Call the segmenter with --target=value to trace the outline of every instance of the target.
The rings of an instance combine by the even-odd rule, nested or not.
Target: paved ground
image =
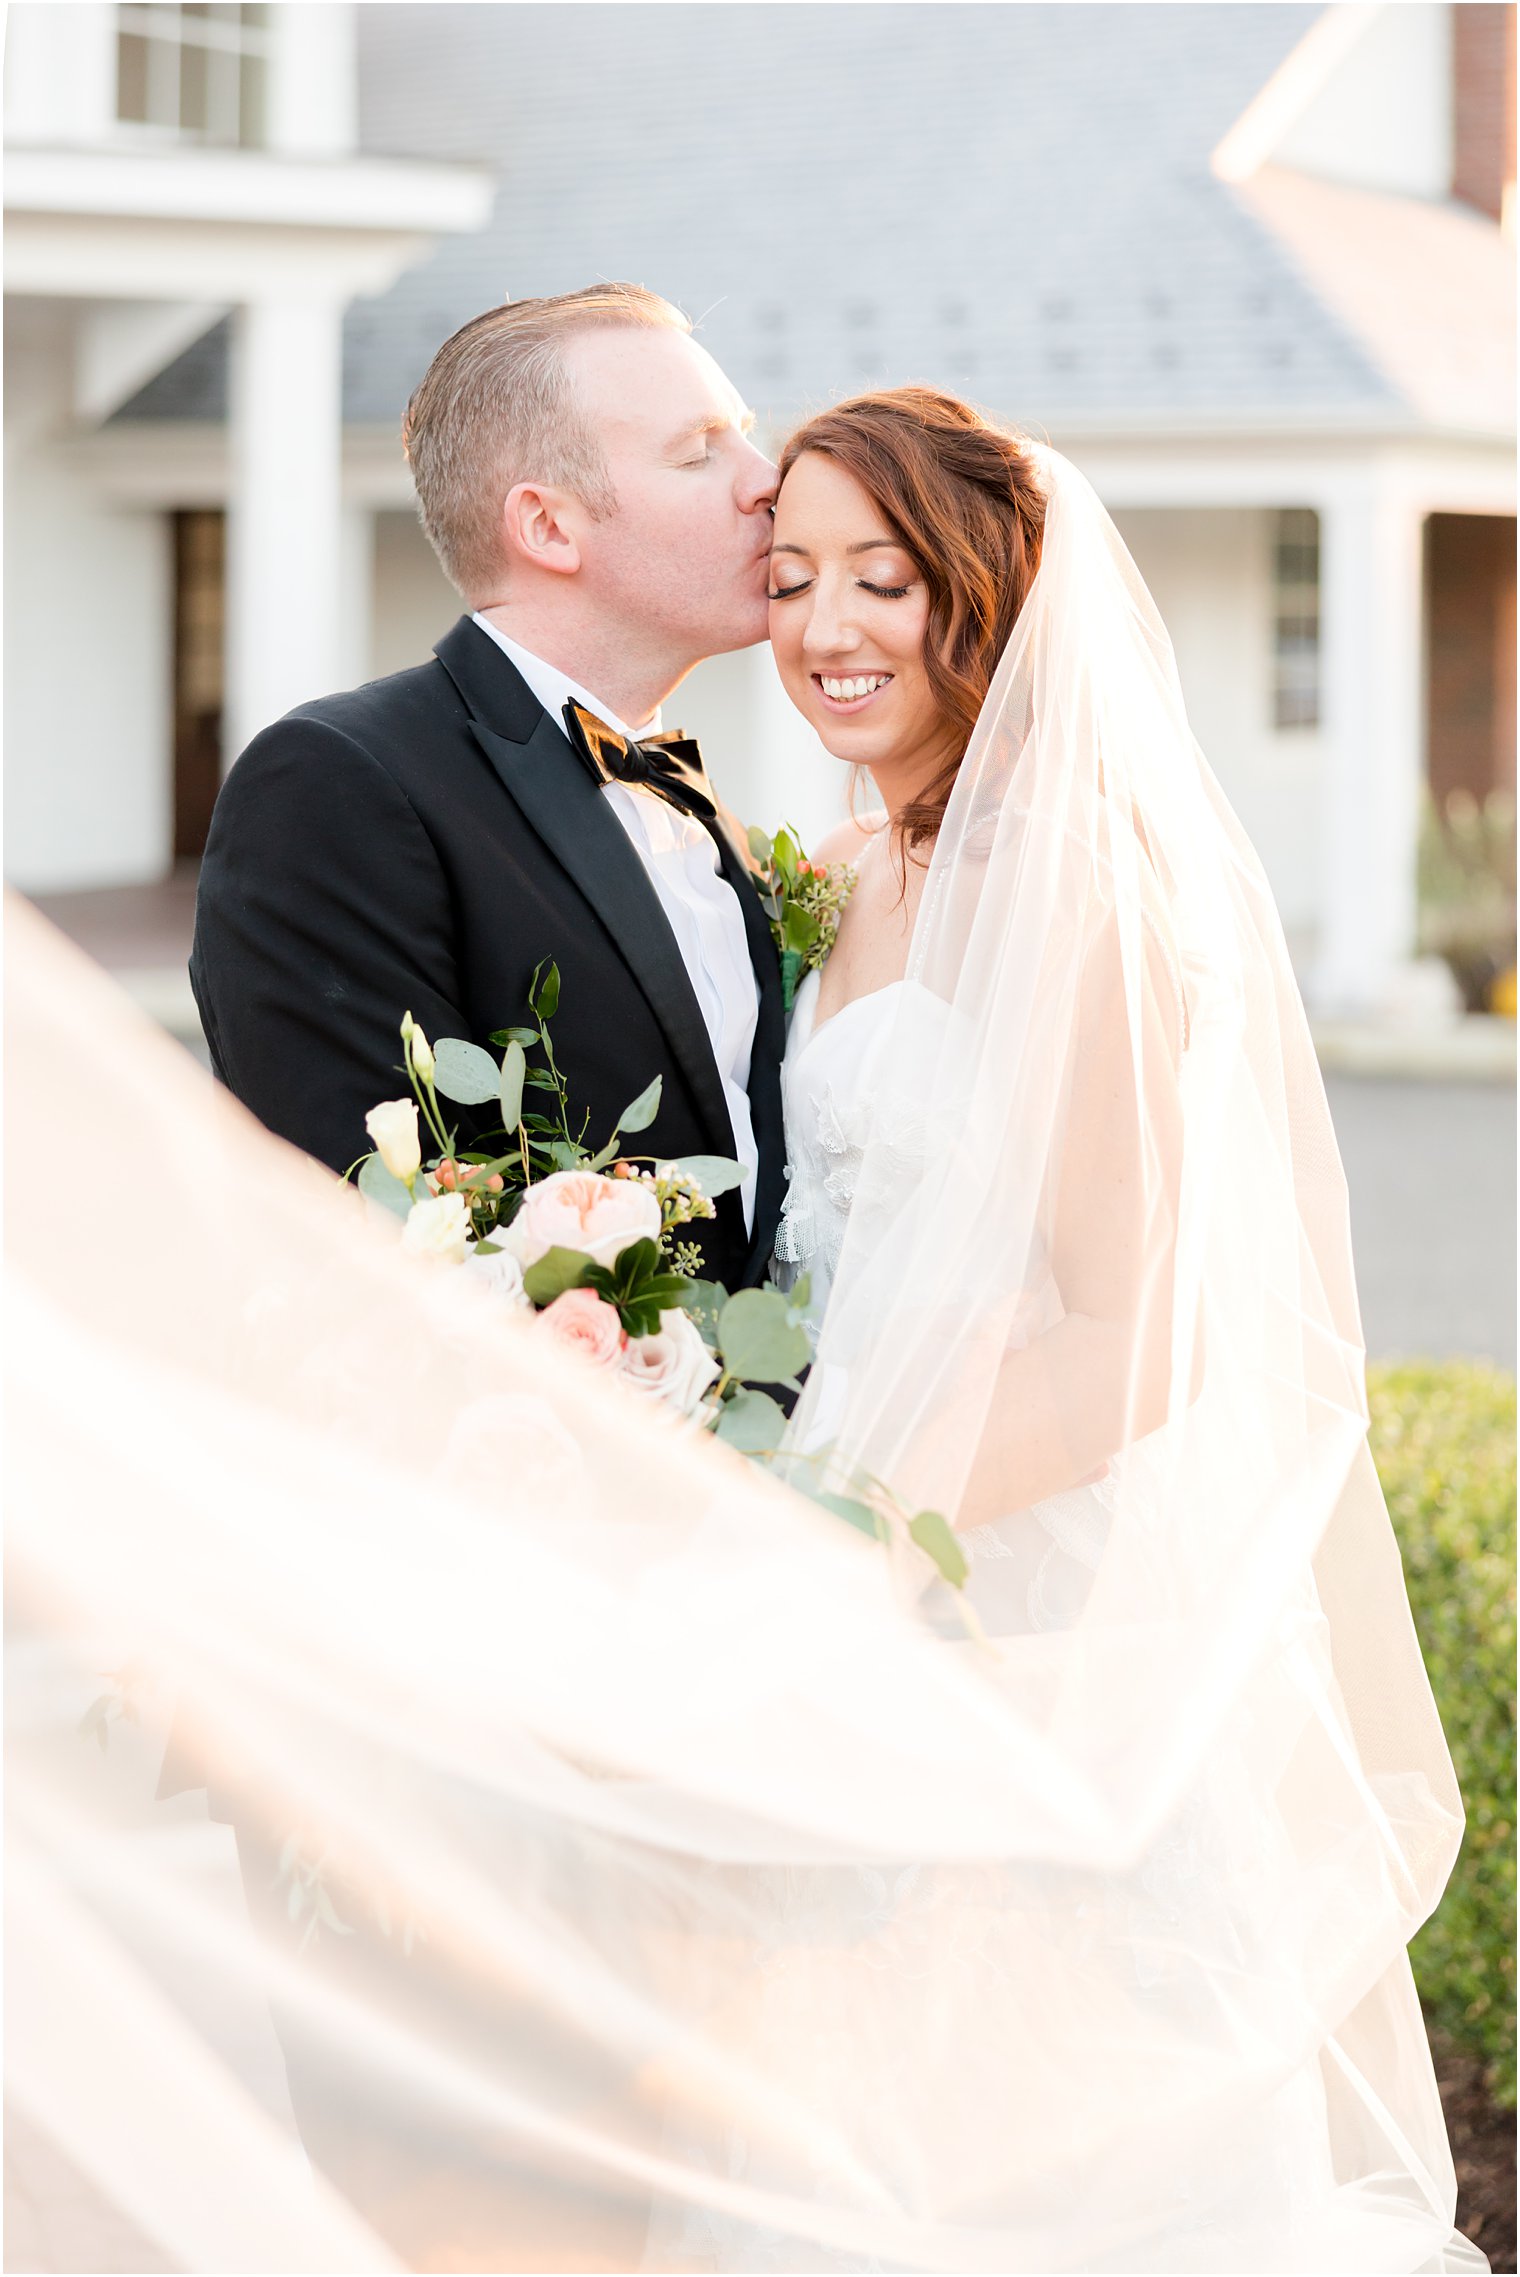
[[[1350,1189],[1355,1251],[1368,1350],[1374,1357],[1471,1355],[1491,1359],[1513,1369],[1516,1363],[1516,1103],[1513,1088],[1499,1083],[1466,1084],[1332,1076],[1327,1086]]]

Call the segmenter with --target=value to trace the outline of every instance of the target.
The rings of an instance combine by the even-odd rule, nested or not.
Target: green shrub
[[[1514,1816],[1516,1785],[1515,1710],[1516,1391],[1514,1377],[1478,1364],[1383,1365],[1369,1370],[1373,1449],[1401,1548],[1416,1625],[1465,1802],[1468,1823],[1461,1853],[1442,1903],[1411,1946],[1415,1976],[1430,2023],[1445,2038],[1483,2061],[1491,2094],[1509,2109],[1516,2101],[1514,1982],[1516,1859]]]

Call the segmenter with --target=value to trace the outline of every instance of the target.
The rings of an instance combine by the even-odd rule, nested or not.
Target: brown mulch
[[[1495,2105],[1484,2088],[1482,2063],[1435,2043],[1436,2070],[1458,2178],[1457,2226],[1483,2251],[1497,2277],[1513,2277],[1516,2270],[1516,2115]]]

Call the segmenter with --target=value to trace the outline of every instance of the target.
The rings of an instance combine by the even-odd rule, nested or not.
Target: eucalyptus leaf
[[[713,1155],[694,1155],[680,1158],[674,1165],[675,1169],[695,1179],[706,1197],[712,1199],[739,1186],[746,1175],[743,1165],[731,1159]]]
[[[911,1538],[929,1556],[947,1583],[958,1589],[963,1588],[969,1573],[969,1563],[959,1540],[943,1514],[926,1509],[913,1517],[908,1528]]]
[[[504,1129],[510,1134],[520,1128],[526,1067],[524,1050],[520,1042],[512,1041],[506,1045],[500,1072],[498,1090]]]
[[[558,1140],[551,1144],[547,1150],[558,1171],[574,1171],[585,1166],[581,1151],[572,1141]]]
[[[367,1199],[391,1211],[403,1220],[408,1216],[412,1207],[412,1198],[405,1185],[388,1170],[378,1154],[372,1154],[363,1161],[356,1181],[358,1189]]]
[[[541,1023],[552,1020],[557,1011],[560,993],[560,975],[557,963],[550,962],[545,969],[541,967],[542,977],[535,975],[534,987],[530,995],[531,1006]]]
[[[587,1276],[593,1268],[591,1259],[583,1253],[556,1245],[524,1272],[525,1291],[534,1305],[543,1308],[568,1289],[584,1285]]]
[[[816,1494],[811,1498],[821,1507],[842,1518],[862,1532],[878,1540],[885,1539],[885,1525],[878,1512],[867,1503],[856,1498],[825,1491]]]
[[[821,932],[821,926],[818,918],[794,900],[787,906],[783,920],[783,936],[786,949],[805,954],[811,948]]]
[[[763,867],[768,867],[771,859],[771,838],[760,826],[751,826],[747,833],[748,846],[753,859]]]
[[[718,1282],[696,1278],[688,1281],[685,1304],[705,1341],[716,1347],[718,1319],[728,1300],[728,1291]]]
[[[337,1934],[348,1935],[353,1933],[352,1927],[339,1917],[325,1887],[320,1882],[317,1886],[315,1900],[318,1913],[324,1924]]]
[[[742,1389],[722,1406],[716,1428],[716,1436],[740,1452],[752,1455],[764,1454],[779,1446],[786,1424],[784,1412],[767,1393]]]
[[[458,1038],[443,1038],[434,1046],[435,1086],[443,1095],[458,1104],[476,1105],[495,1100],[498,1094],[499,1070],[491,1055],[478,1046]]]
[[[635,1133],[645,1130],[652,1124],[658,1114],[664,1079],[657,1075],[646,1088],[623,1112],[618,1121],[617,1128],[620,1132]]]
[[[812,1355],[806,1330],[790,1320],[787,1299],[775,1289],[747,1289],[739,1292],[725,1304],[718,1325],[719,1350],[728,1372],[743,1381],[753,1383],[782,1383],[808,1366]]]

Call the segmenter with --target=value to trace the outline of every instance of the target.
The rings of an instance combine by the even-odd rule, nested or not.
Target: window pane
[[[206,52],[207,98],[206,134],[208,141],[221,145],[235,145],[239,139],[240,128],[239,85],[241,65],[237,54],[213,49]]]
[[[265,95],[266,65],[262,57],[248,56],[243,59],[240,77],[240,122],[238,139],[243,147],[262,147],[265,137]]]
[[[1319,725],[1320,619],[1318,515],[1311,510],[1293,509],[1279,512],[1273,536],[1273,592],[1271,697],[1273,725],[1279,729],[1308,729]]]
[[[207,96],[208,60],[206,49],[187,41],[181,49],[179,125],[188,134],[204,138],[208,127],[208,100]]]
[[[116,115],[120,120],[145,123],[148,118],[147,40],[134,33],[121,32],[117,44],[117,92]]]

